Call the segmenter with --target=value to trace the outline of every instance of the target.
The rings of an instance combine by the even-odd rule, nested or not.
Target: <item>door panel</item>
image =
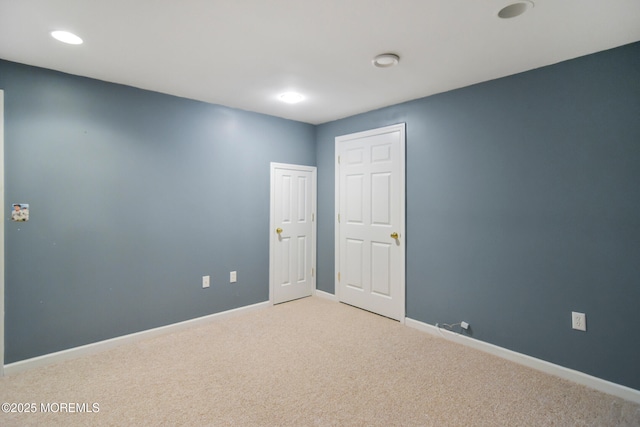
[[[363,290],[363,257],[364,253],[362,240],[346,239],[347,247],[345,261],[352,267],[345,271],[348,273],[345,276],[347,286]]]
[[[390,271],[391,255],[390,246],[388,243],[376,242],[372,242],[371,248],[372,284],[372,292],[381,295],[388,297],[391,295],[391,282]]]
[[[359,175],[350,175],[346,176],[346,189],[347,195],[345,203],[346,203],[346,221],[350,223],[363,223],[363,213],[364,209],[363,204],[364,201],[362,196],[363,190],[363,175]]]
[[[277,164],[272,163],[271,168],[272,192],[271,196],[270,281],[270,299],[275,304],[311,295],[315,286],[315,278],[313,273],[315,266],[315,167]]]
[[[382,173],[372,174],[371,179],[371,198],[372,202],[371,207],[371,220],[373,225],[391,225],[390,220],[391,212],[391,173]]]
[[[299,283],[303,282],[307,280],[307,256],[309,251],[307,249],[307,240],[306,236],[298,236],[297,241],[297,282]]]
[[[297,187],[298,192],[297,203],[297,213],[298,223],[306,223],[308,220],[309,209],[308,204],[307,194],[308,180],[308,176],[298,176],[297,179],[298,180]]]
[[[404,209],[405,197],[404,158],[405,128],[402,124],[336,138],[337,167],[336,188],[337,221],[336,228],[336,264],[337,276],[336,293],[340,301],[402,321],[405,314],[405,251],[404,238],[405,226]]]
[[[282,286],[286,286],[291,284],[290,273],[291,269],[290,258],[290,245],[291,239],[286,237],[281,239],[281,250],[279,258],[281,259],[281,268],[280,270],[282,275],[280,280],[276,281]]]

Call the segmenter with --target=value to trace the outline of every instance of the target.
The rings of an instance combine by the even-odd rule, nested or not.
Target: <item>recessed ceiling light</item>
[[[498,12],[498,17],[505,19],[513,18],[521,15],[529,9],[534,7],[534,2],[526,0],[528,1],[519,1],[506,6]]]
[[[279,94],[279,99],[284,102],[288,103],[293,104],[300,102],[304,99],[304,96],[299,93],[295,92],[287,92],[280,95]]]
[[[78,45],[83,43],[83,40],[75,34],[65,31],[57,31],[51,31],[51,36],[57,40],[69,44]]]
[[[382,68],[390,67],[398,64],[400,58],[398,55],[390,53],[387,53],[378,55],[372,60],[372,64],[377,67]]]

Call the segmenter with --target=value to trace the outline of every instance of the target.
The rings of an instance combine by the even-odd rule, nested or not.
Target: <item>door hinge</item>
[[[338,281],[342,280],[341,279],[341,275],[339,271],[338,273]]]
[[[338,156],[338,164],[342,163],[341,162],[340,156]]]
[[[315,221],[315,213],[312,213],[312,222]]]
[[[314,268],[312,268],[311,271],[311,276],[314,277]]]
[[[340,220],[340,215],[338,212],[338,223],[342,222]]]

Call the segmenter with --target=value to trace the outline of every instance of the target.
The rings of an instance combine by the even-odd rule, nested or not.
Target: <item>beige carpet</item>
[[[120,347],[98,354],[6,377],[0,379],[0,402],[36,403],[37,413],[0,413],[0,426],[140,425],[241,426],[640,426],[640,406],[586,388],[404,326],[388,319],[345,305],[318,298],[307,298]],[[62,413],[63,403],[77,404],[86,412]],[[43,402],[58,413],[41,413]],[[100,412],[86,413],[95,404]]]

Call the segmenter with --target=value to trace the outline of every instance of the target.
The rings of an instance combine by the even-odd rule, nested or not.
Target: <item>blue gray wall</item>
[[[640,309],[640,43],[631,45],[493,81],[321,125],[317,128],[318,198],[318,288],[333,293],[334,140],[335,136],[402,122],[407,123],[407,316],[430,324],[469,321],[472,337],[640,390],[640,328],[636,325]],[[571,330],[571,310],[587,313],[588,333]]]
[[[10,203],[30,203],[29,223],[6,222],[5,359],[7,363],[192,318],[268,300],[270,161],[315,165],[315,130],[314,126],[12,63],[0,60],[0,88],[5,90],[5,160],[7,215]],[[201,289],[202,275],[211,275],[211,288]],[[229,271],[238,271],[238,283],[229,285]]]
[[[266,300],[268,296],[269,161],[318,165],[318,289],[334,293],[333,223],[334,203],[334,137],[400,122],[407,123],[407,316],[427,323],[468,321],[472,337],[640,390],[640,329],[635,326],[640,298],[640,42],[541,69],[390,107],[315,127],[309,125],[0,61],[0,88],[5,90],[6,201],[31,204],[31,220],[25,224],[6,222],[6,363]],[[588,333],[570,329],[570,311],[587,312]],[[212,275],[212,288],[201,289],[201,275]],[[238,270],[239,283],[227,283],[229,270]]]

